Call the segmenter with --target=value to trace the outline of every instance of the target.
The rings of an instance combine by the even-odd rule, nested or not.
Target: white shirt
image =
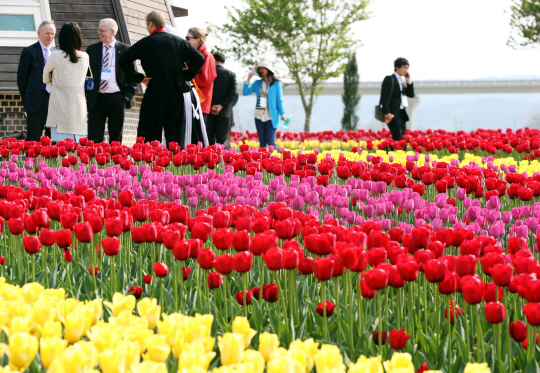
[[[259,98],[256,107],[255,114],[255,118],[260,120],[263,122],[269,121],[271,120],[271,116],[269,112],[268,105],[269,107],[268,100],[269,82],[266,82],[263,80],[259,94]],[[262,108],[260,105],[261,98],[263,98],[266,100],[266,104]]]
[[[48,59],[51,53],[50,47],[46,46],[39,40],[39,41],[42,51],[44,59],[44,64],[46,65]],[[47,84],[45,87],[47,92],[50,93],[52,88],[51,87],[51,86]]]
[[[407,97],[404,93],[403,88],[403,79],[397,72],[393,72],[396,77],[398,81],[400,87],[401,101],[400,109],[405,109],[403,108],[408,107],[408,101]]]
[[[109,67],[111,70],[111,76],[107,86],[105,90],[100,89],[99,92],[102,93],[112,93],[119,92],[120,90],[116,81],[116,70],[115,72],[116,64],[115,52],[116,46],[116,41],[114,40],[108,45],[110,46],[109,51],[109,56],[110,60]],[[102,50],[102,57],[104,57],[107,49],[103,43]]]

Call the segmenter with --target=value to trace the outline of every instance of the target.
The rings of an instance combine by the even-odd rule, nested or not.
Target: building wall
[[[172,25],[171,18],[168,5],[165,0],[120,0],[130,38],[132,44],[145,37],[148,36],[145,19],[147,14],[154,10],[159,10],[164,14],[167,24]]]
[[[23,47],[4,47],[0,46],[0,92],[9,92],[13,91],[15,94],[18,90],[16,82],[17,78],[16,75],[21,52],[22,52]]]

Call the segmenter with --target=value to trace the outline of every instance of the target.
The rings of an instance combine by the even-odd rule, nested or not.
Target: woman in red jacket
[[[186,38],[189,43],[203,55],[205,62],[201,69],[194,79],[196,84],[199,88],[205,98],[203,102],[201,102],[201,108],[203,113],[204,121],[206,124],[210,112],[214,81],[217,75],[215,60],[212,54],[208,51],[205,43],[207,34],[203,29],[194,27],[189,29]]]

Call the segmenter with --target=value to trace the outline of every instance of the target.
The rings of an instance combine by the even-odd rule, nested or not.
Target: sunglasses
[[[198,38],[191,36],[187,36],[184,38],[188,41],[191,39],[198,39]]]

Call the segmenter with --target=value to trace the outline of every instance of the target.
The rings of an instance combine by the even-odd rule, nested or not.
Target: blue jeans
[[[272,144],[276,149],[276,142],[275,144],[276,137],[276,133],[277,129],[273,127],[271,120],[263,122],[259,119],[255,118],[255,122],[259,140],[260,144],[260,147],[266,147]]]

